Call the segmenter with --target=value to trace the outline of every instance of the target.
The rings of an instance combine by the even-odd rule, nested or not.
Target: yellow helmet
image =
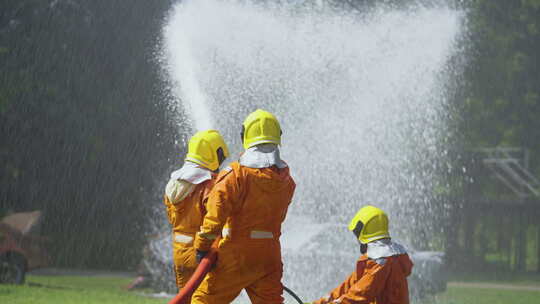
[[[200,165],[212,171],[217,170],[223,161],[229,156],[229,152],[228,148],[219,132],[216,130],[207,130],[198,132],[189,140],[188,147],[188,152],[185,159],[186,161],[190,161]]]
[[[247,116],[243,123],[242,138],[244,148],[247,149],[253,146],[264,143],[272,143],[278,145],[281,143],[281,128],[279,123],[275,116],[269,112],[258,109]]]
[[[378,208],[369,205],[360,209],[352,219],[349,225],[349,230],[353,232],[358,239],[363,245],[377,240],[390,237],[388,229],[388,218],[385,212]]]

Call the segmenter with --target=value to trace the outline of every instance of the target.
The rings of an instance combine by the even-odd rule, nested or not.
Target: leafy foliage
[[[540,1],[536,0],[508,1],[479,0],[469,2],[471,39],[473,53],[466,74],[469,84],[467,90],[464,108],[464,134],[469,147],[488,146],[520,146],[531,149],[533,154],[532,160],[536,174],[540,175],[540,120],[538,116],[540,111]]]
[[[56,0],[52,1],[30,0],[5,0],[0,3],[0,121],[2,144],[0,150],[2,191],[0,197],[0,210],[22,211],[40,209],[46,214],[42,233],[53,239],[53,255],[60,264],[79,266],[123,266],[135,263],[143,245],[147,219],[156,201],[156,181],[163,180],[174,139],[161,102],[159,71],[151,54],[158,42],[161,21],[168,2],[103,0],[97,1]]]
[[[176,135],[166,116],[158,65],[154,60],[153,54],[159,41],[161,23],[171,1],[122,0],[1,0],[0,5],[0,181],[0,216],[10,211],[44,210],[45,216],[43,234],[53,238],[52,254],[60,265],[103,267],[123,267],[134,264],[138,258],[148,229],[146,225],[155,205],[171,159],[176,160],[173,142]],[[534,171],[540,175],[540,16],[540,0],[471,0],[448,2],[466,8],[470,33],[468,61],[465,73],[466,85],[456,99],[463,118],[460,128],[467,147],[509,145],[531,148]],[[361,0],[328,0],[332,5],[341,9],[362,10],[374,2]],[[377,3],[396,5],[404,2],[383,0]],[[419,3],[438,2],[412,0]]]

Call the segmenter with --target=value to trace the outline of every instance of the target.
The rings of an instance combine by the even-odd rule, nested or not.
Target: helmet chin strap
[[[360,251],[362,254],[366,254],[367,252],[368,244],[364,244],[360,243]]]
[[[244,140],[245,128],[243,125],[242,128],[240,135],[241,137],[241,142],[243,146]]]

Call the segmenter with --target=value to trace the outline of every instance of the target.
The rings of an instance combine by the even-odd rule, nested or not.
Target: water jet
[[[448,130],[447,120],[449,61],[456,51],[456,40],[461,32],[461,12],[444,7],[397,9],[381,7],[362,15],[317,7],[303,8],[285,4],[265,5],[250,1],[229,1],[202,0],[178,2],[173,8],[163,30],[163,55],[164,69],[172,86],[173,101],[188,113],[187,117],[178,115],[178,122],[188,120],[193,130],[181,130],[190,134],[200,129],[217,128],[223,134],[232,151],[233,159],[240,151],[240,124],[245,115],[259,107],[275,113],[283,125],[282,156],[289,164],[298,186],[284,229],[285,272],[284,281],[305,298],[314,299],[323,295],[343,279],[351,271],[357,251],[356,244],[346,229],[340,229],[363,204],[375,204],[389,212],[392,223],[391,229],[394,236],[409,246],[425,243],[436,230],[440,215],[433,212],[434,189],[447,184],[440,172],[446,165]],[[350,267],[331,270],[320,265],[329,262],[320,260],[305,247],[294,246],[310,238],[300,231],[312,231],[314,238],[323,230],[333,231],[331,243],[325,244],[323,239],[315,242],[333,254],[349,261]],[[311,269],[318,282],[313,286],[294,285],[304,273],[294,273],[294,267],[287,266],[295,255],[303,255],[302,261]],[[418,230],[429,231],[419,237]],[[169,229],[164,222],[163,231]]]

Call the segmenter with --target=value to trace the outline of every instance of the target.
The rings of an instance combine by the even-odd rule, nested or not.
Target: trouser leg
[[[258,280],[247,287],[246,290],[253,304],[281,304],[284,302],[284,298],[282,297],[283,291],[283,286],[281,282],[282,276],[282,269],[280,266],[279,268]]]
[[[227,304],[232,302],[240,293],[244,287],[239,280],[235,280],[235,278],[224,275],[216,276],[213,272],[209,273],[195,292],[192,297],[191,304]]]

